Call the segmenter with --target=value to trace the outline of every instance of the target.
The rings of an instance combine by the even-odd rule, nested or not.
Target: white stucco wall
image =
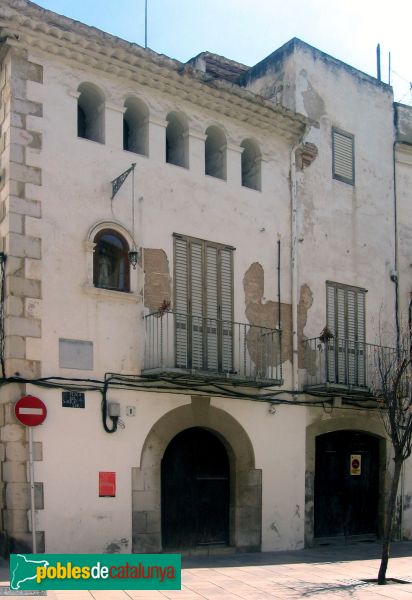
[[[342,65],[339,69],[313,56],[312,52],[299,50],[296,57],[296,109],[319,120],[319,127],[312,127],[306,139],[318,147],[318,157],[304,173],[299,193],[301,205],[299,228],[299,279],[308,284],[314,295],[314,301],[304,334],[308,337],[317,336],[326,323],[325,281],[330,280],[367,289],[366,300],[366,342],[375,343],[381,338],[379,328],[383,328],[388,336],[388,345],[393,345],[395,296],[395,288],[389,277],[395,262],[392,148],[393,138],[392,95],[388,89],[374,82],[356,77],[352,70]],[[337,127],[354,135],[355,181],[353,186],[332,178],[332,127]]]
[[[42,219],[29,221],[27,234],[42,238],[42,259],[42,300],[33,304],[33,314],[42,318],[42,336],[28,342],[30,360],[41,360],[42,375],[102,379],[106,372],[139,373],[143,365],[144,341],[143,268],[132,271],[131,294],[125,295],[90,288],[90,254],[86,247],[89,231],[100,222],[115,222],[134,237],[139,248],[164,249],[173,278],[173,232],[234,246],[234,320],[246,323],[243,277],[251,264],[259,261],[265,274],[264,301],[277,301],[277,240],[281,239],[281,302],[291,304],[290,143],[265,131],[191,104],[121,78],[78,66],[67,60],[32,50],[29,59],[43,66],[43,86],[29,83],[30,100],[43,103],[43,118],[28,117],[34,129],[41,128],[43,141],[37,160],[42,169],[42,187],[32,186],[32,197],[42,201]],[[303,335],[317,337],[326,322],[325,280],[367,288],[367,342],[377,342],[381,322],[390,337],[393,333],[394,287],[389,275],[394,265],[394,236],[391,91],[356,77],[350,70],[315,60],[312,54],[302,50],[285,62],[283,97],[286,104],[313,119],[304,139],[316,145],[319,153],[311,165],[297,174],[298,232],[298,289],[306,283],[313,296]],[[131,552],[132,508],[131,469],[140,465],[141,450],[149,432],[160,418],[178,406],[190,403],[190,396],[155,392],[110,390],[108,399],[119,402],[123,424],[114,435],[105,433],[101,424],[100,393],[86,392],[86,409],[61,408],[61,391],[30,389],[47,403],[48,420],[35,431],[35,441],[42,442],[43,460],[36,463],[36,479],[43,482],[45,506],[38,514],[39,528],[45,531],[46,552]],[[304,408],[279,406],[272,412],[268,404],[243,400],[212,398],[212,404],[232,415],[243,426],[253,446],[256,469],[262,469],[262,550],[298,549],[304,544],[306,426],[323,417],[321,408],[307,415]],[[104,145],[77,137],[77,88],[84,81],[95,83],[106,96]],[[122,150],[122,111],[125,99],[134,94],[149,107],[149,157],[138,155]],[[337,126],[355,135],[355,187],[331,179],[331,126]],[[165,163],[165,117],[172,110],[184,112],[189,121],[189,169]],[[204,175],[203,134],[209,125],[218,123],[225,130],[229,145],[227,157],[227,182]],[[246,138],[258,139],[263,155],[261,193],[241,186],[239,144]],[[59,365],[59,337],[93,342],[93,370],[62,369]],[[112,202],[110,182],[132,164],[136,162],[136,222],[132,232],[131,176]],[[115,498],[98,498],[98,471],[116,471],[118,492]],[[284,366],[284,389],[291,389],[291,370],[289,361]],[[412,486],[409,465],[405,472],[405,498]],[[270,76],[262,83],[250,87],[256,91],[270,87]],[[135,417],[125,417],[126,406],[136,406]],[[410,517],[405,517],[405,530],[411,531]]]
[[[282,240],[281,301],[290,303],[289,256],[289,143],[253,128],[196,107],[174,103],[173,99],[96,72],[87,74],[65,62],[35,52],[30,59],[44,66],[44,92],[32,90],[44,104],[42,164],[42,217],[39,234],[42,239],[42,299],[41,303],[42,339],[32,344],[32,358],[42,359],[42,375],[102,379],[105,372],[138,373],[143,364],[144,334],[142,291],[145,278],[141,267],[132,273],[132,295],[115,294],[87,288],[88,260],[85,244],[89,230],[99,221],[115,221],[131,233],[131,176],[114,199],[110,202],[110,181],[136,161],[136,242],[139,247],[163,249],[167,254],[170,274],[173,278],[173,232],[234,246],[234,320],[246,323],[243,276],[253,261],[262,264],[265,276],[264,301],[277,299],[277,240]],[[36,478],[44,483],[45,508],[38,515],[40,529],[45,531],[47,552],[131,550],[131,468],[139,465],[141,449],[151,427],[170,409],[191,401],[189,396],[143,392],[109,391],[109,400],[119,401],[125,426],[112,435],[105,433],[101,424],[100,393],[86,393],[86,409],[61,408],[61,391],[32,389],[48,403],[48,419],[35,433],[36,440],[43,442],[43,461],[36,464]],[[213,399],[213,403],[230,413],[245,428],[255,450],[256,468],[263,471],[263,549],[300,548],[303,544],[304,467],[301,458],[304,453],[303,410],[279,408],[275,416],[268,413],[268,405],[249,401]],[[229,147],[227,157],[228,181],[221,181],[203,174],[203,141],[191,136],[189,140],[189,170],[165,163],[165,128],[160,123],[172,109],[186,113],[190,128],[203,133],[209,125],[218,122],[226,131]],[[84,80],[99,86],[107,100],[105,145],[77,137],[77,100],[73,93]],[[144,100],[149,108],[149,158],[122,150],[122,108],[125,98],[132,94]],[[235,148],[247,137],[258,139],[263,155],[261,192],[241,187],[240,154]],[[92,341],[95,367],[90,371],[59,368],[58,338]],[[98,498],[98,471],[117,472],[117,498]],[[292,441],[294,446],[286,466],[277,469],[284,460],[282,449]],[[136,405],[136,417],[125,417],[125,406]],[[288,381],[289,367],[284,364],[284,375]]]

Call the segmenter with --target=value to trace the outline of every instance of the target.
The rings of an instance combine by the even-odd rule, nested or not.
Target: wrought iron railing
[[[281,382],[280,330],[239,323],[168,311],[160,311],[146,316],[146,339],[144,373],[167,371],[185,372],[202,375],[213,374],[229,379],[253,382],[254,381]]]
[[[395,348],[338,338],[333,338],[325,340],[318,338],[313,338],[304,341],[304,361],[306,373],[305,386],[333,385],[354,388],[363,388],[367,390],[376,389],[379,384],[379,366],[389,369],[396,364],[397,352]]]

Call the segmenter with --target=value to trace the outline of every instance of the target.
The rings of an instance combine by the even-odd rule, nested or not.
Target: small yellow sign
[[[361,455],[359,454],[351,454],[350,457],[350,475],[361,475]]]

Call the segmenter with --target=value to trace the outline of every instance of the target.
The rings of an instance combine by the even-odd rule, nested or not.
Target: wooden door
[[[345,537],[359,535],[377,535],[378,531],[379,473],[379,439],[363,432],[349,431],[338,431],[319,436],[316,440],[315,493],[315,537]],[[359,463],[358,470],[352,467]]]
[[[190,428],[177,435],[170,443],[165,452],[161,465],[162,501],[162,540],[164,548],[188,548],[200,545],[219,544],[227,544],[229,540],[229,463],[227,453],[221,441],[213,433],[201,428]]]

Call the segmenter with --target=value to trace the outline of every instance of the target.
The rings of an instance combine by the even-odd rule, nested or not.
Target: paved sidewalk
[[[379,564],[380,546],[374,543],[362,543],[344,546],[327,546],[291,552],[238,554],[204,557],[183,558],[182,591],[152,591],[51,591],[47,593],[48,600],[242,600],[305,599],[328,600],[332,598],[354,600],[412,600],[412,542],[401,542],[392,544],[391,557],[387,576],[411,582],[407,584],[394,584],[383,586],[366,583],[361,580],[376,578]],[[8,568],[4,561],[0,567],[0,586],[8,585]],[[30,599],[32,595],[19,595],[14,597]]]

